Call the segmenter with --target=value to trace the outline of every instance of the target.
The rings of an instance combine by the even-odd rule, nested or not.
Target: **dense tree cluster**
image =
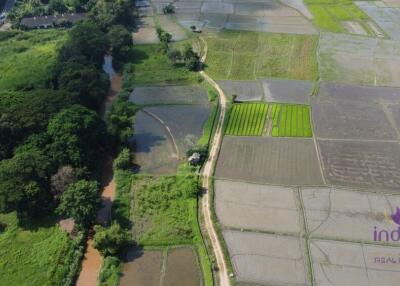
[[[91,9],[86,20],[79,23],[68,31],[67,39],[58,52],[58,57],[53,69],[52,80],[44,85],[48,89],[36,89],[28,86],[0,92],[0,212],[16,210],[20,215],[37,215],[56,209],[58,214],[73,218],[80,225],[85,225],[91,221],[100,202],[99,193],[99,186],[95,181],[101,157],[111,148],[110,144],[117,144],[131,133],[127,131],[120,133],[121,128],[127,128],[129,119],[124,120],[124,116],[132,115],[135,110],[128,105],[120,104],[112,108],[121,113],[122,117],[114,116],[109,126],[100,118],[98,112],[105,99],[109,85],[109,78],[102,70],[103,55],[111,52],[117,63],[123,61],[129,56],[132,43],[131,37],[126,27],[130,24],[132,17],[132,1],[124,0],[111,1],[51,0],[43,5],[55,11],[75,11]]]

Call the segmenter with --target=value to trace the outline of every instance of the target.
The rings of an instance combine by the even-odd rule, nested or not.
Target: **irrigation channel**
[[[112,205],[115,195],[115,187],[116,189],[113,173],[113,159],[111,156],[107,158],[102,174],[102,192],[101,196],[102,200],[102,206],[98,211],[96,218],[96,223],[104,224],[108,222],[110,218]],[[76,286],[96,286],[98,276],[102,262],[101,254],[93,247],[93,242],[90,237],[87,242],[86,249],[82,263],[81,271],[77,280]],[[101,110],[100,113],[104,120],[106,112],[111,104],[115,100],[117,93],[121,90],[122,84],[122,76],[118,74],[114,73],[110,76],[111,85],[104,106]]]

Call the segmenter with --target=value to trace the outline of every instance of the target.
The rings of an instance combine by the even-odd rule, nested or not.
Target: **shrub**
[[[93,246],[104,256],[116,255],[121,250],[128,245],[129,241],[129,237],[128,232],[121,228],[121,226],[117,223],[113,223],[110,227],[106,228],[99,225],[94,226],[95,234],[93,242]]]
[[[124,148],[119,154],[118,156],[114,161],[114,168],[119,169],[126,170],[130,168],[132,164],[132,158],[130,150],[128,148]]]

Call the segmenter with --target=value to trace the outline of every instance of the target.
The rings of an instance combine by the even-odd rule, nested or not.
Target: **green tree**
[[[116,255],[121,250],[126,247],[129,242],[129,235],[118,223],[113,223],[110,227],[106,228],[98,225],[94,226],[95,234],[93,242],[93,246],[104,256]]]
[[[97,209],[101,206],[101,200],[99,194],[99,186],[97,182],[93,181],[80,180],[75,183],[71,184],[67,190],[62,194],[59,205],[56,210],[58,214],[73,218],[78,225],[87,225],[93,219]]]
[[[60,52],[61,62],[65,62],[73,60],[78,61],[81,55],[88,61],[94,64],[98,67],[100,67],[102,63],[104,54],[107,48],[108,44],[106,34],[99,28],[98,24],[88,20],[81,22],[77,24],[70,30],[67,41],[63,47]]]
[[[81,167],[86,166],[93,167],[95,160],[98,156],[98,149],[104,145],[105,133],[105,127],[104,123],[95,112],[79,105],[74,105],[61,111],[51,119],[47,128],[47,132],[52,139],[51,152],[58,162],[58,165],[70,164],[74,167]]]
[[[62,0],[50,0],[49,3],[48,7],[50,11],[49,11],[50,13],[54,12],[61,13],[59,14],[67,12],[68,9],[64,3],[64,1]]]
[[[109,81],[107,75],[91,64],[84,64],[76,62],[67,62],[62,65],[58,80],[58,84],[59,88],[72,92],[76,92],[79,96],[80,103],[89,108],[98,109],[101,105],[106,97],[109,86]]]
[[[49,197],[49,193],[47,187],[47,176],[52,170],[52,165],[48,157],[40,149],[32,147],[26,149],[22,148],[10,159],[0,161],[0,211],[7,211],[16,210],[21,213],[26,212],[32,214],[36,213],[40,210],[46,208],[45,203]]]
[[[137,106],[123,99],[125,92],[121,92],[119,97],[114,103],[107,114],[107,130],[110,137],[114,139],[113,145],[115,146],[127,144],[128,139],[133,135],[133,130],[134,116],[137,110]]]
[[[14,148],[20,144],[32,134],[41,132],[45,130],[49,120],[53,116],[63,108],[71,105],[77,101],[76,96],[65,91],[56,91],[43,89],[45,90],[21,91],[10,91],[0,92],[0,159],[10,157]]]
[[[124,26],[120,25],[112,25],[107,34],[108,42],[109,40],[109,45],[112,49],[112,53],[113,57],[115,63],[120,64],[125,61],[129,57],[133,43],[131,34]]]

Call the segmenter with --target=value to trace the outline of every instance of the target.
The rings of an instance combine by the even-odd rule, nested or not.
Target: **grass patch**
[[[0,61],[0,90],[7,90],[27,88],[44,88],[51,79],[52,74],[51,70],[56,62],[57,50],[66,38],[66,32],[58,30],[50,30],[42,31],[38,30],[29,32],[11,34],[7,37],[0,38],[0,50],[1,54]]]
[[[247,32],[226,30],[217,34],[208,34],[204,37],[208,45],[207,66],[206,70],[209,75],[215,79],[249,80],[266,77],[275,78],[281,78],[305,80],[312,80],[316,78],[317,74],[317,64],[316,57],[317,37],[309,35],[272,34],[256,32]]]
[[[346,21],[351,21],[358,22],[365,28],[367,27],[366,23],[369,19],[367,15],[362,11],[350,0],[305,0],[305,1],[314,17],[313,21],[316,27],[324,31],[340,33],[347,33],[347,31],[344,27],[341,22]],[[370,33],[369,29],[366,29],[367,33]]]
[[[133,182],[133,193],[132,220],[134,223],[133,231],[135,240],[142,246],[150,245],[155,246],[187,244],[191,244],[194,236],[193,232],[192,221],[196,219],[193,215],[193,210],[197,209],[196,195],[197,191],[197,176],[186,170],[180,170],[178,175],[154,177],[150,176],[136,176]]]
[[[244,103],[242,104],[235,104],[230,115],[228,123],[225,134],[229,135],[252,136],[262,136],[267,116],[268,104],[264,103]]]
[[[30,221],[29,225],[19,226],[17,217],[15,213],[0,214],[0,222],[7,224],[7,228],[0,233],[0,275],[2,278],[1,285],[30,285],[34,286],[53,285],[70,285],[72,277],[76,272],[82,250],[78,245],[78,242],[69,238],[67,234],[58,227],[52,219],[42,219],[39,221]],[[78,258],[76,255],[78,251]]]
[[[125,65],[124,74],[124,87],[130,87],[139,85],[170,84],[188,84],[197,82],[198,78],[197,73],[188,71],[183,65],[173,66],[167,55],[160,52],[160,44],[153,44],[151,45],[138,45],[134,47],[132,54],[132,59],[131,63]]]
[[[162,176],[158,177],[135,175],[128,171],[115,170],[115,174],[117,190],[113,206],[113,218],[126,228],[132,229],[133,238],[145,249],[165,249],[169,247],[184,245],[195,245],[202,270],[204,285],[213,285],[213,280],[211,266],[198,224],[197,211],[198,176],[185,165],[179,169],[177,174],[172,176]],[[103,285],[115,285],[121,268],[113,265],[103,264],[104,280]]]

